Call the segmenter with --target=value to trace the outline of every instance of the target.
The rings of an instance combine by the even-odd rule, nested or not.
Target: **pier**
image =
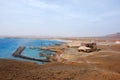
[[[50,62],[50,60],[46,59],[38,59],[29,57],[22,55],[22,53],[25,48],[25,46],[20,46],[12,55],[12,56],[21,58],[31,60],[44,62]]]
[[[21,54],[25,48],[24,46],[20,46],[12,55],[15,57],[17,57],[21,56]]]

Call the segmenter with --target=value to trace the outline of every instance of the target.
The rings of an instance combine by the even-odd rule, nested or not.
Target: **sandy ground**
[[[92,55],[81,57],[76,58],[78,59],[72,59],[74,60],[70,62],[69,60],[62,63],[54,62],[42,65],[39,65],[35,63],[29,62],[18,61],[16,60],[0,59],[0,80],[120,80],[120,45],[113,45],[111,46],[103,45],[98,47],[101,49],[103,49],[102,50],[98,52],[94,52],[94,55]],[[73,49],[73,53],[75,52]],[[61,51],[62,50],[58,51],[61,52]]]

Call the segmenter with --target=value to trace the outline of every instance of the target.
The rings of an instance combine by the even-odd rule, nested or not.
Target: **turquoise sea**
[[[46,57],[41,57],[40,58],[39,53],[49,54],[53,54],[54,53],[50,51],[46,51],[38,49],[39,48],[34,49],[30,49],[31,46],[37,47],[48,46],[52,46],[57,44],[61,44],[62,42],[54,40],[50,40],[36,39],[21,39],[17,38],[19,39],[15,38],[0,38],[0,58],[13,59],[21,60],[26,61],[36,62],[36,61],[29,60],[18,58],[13,57],[12,55],[16,50],[19,46],[25,46],[26,47],[24,51],[23,50],[22,55],[34,58],[43,59]],[[40,63],[42,62],[37,62],[39,63]]]

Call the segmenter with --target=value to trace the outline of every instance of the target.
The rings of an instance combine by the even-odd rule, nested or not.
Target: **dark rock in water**
[[[50,60],[51,59],[51,55],[49,54],[47,54],[39,53],[39,56],[42,57],[46,57],[47,60]]]
[[[41,53],[39,53],[40,58],[41,57],[45,57],[45,54]]]

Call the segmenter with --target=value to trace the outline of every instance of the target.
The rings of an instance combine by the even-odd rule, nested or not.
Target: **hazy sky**
[[[93,36],[97,36],[111,33],[120,32],[120,0],[0,0],[0,35],[28,35],[47,36]]]

